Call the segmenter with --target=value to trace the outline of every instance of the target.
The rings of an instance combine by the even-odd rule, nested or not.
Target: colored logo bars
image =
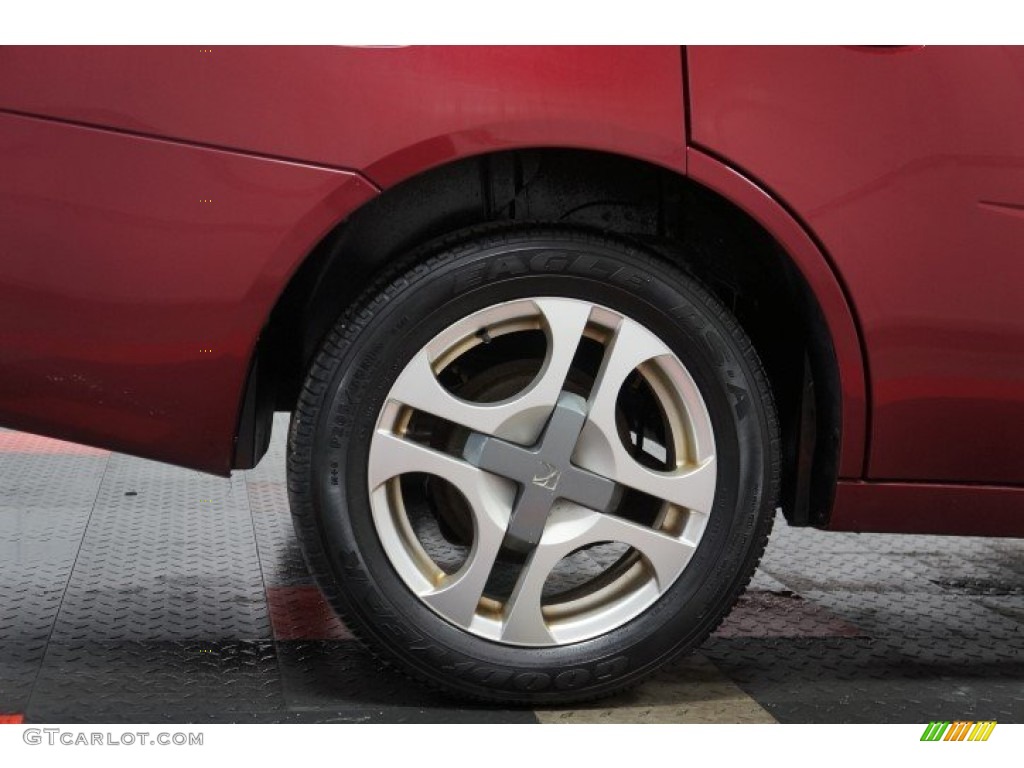
[[[996,721],[960,721],[952,722],[946,721],[932,721],[927,726],[920,740],[925,741],[987,741],[997,723]]]

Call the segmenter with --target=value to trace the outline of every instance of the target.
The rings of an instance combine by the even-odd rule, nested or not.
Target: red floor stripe
[[[87,446],[15,431],[0,431],[0,453],[41,454],[50,454],[84,456],[107,456],[110,452],[106,450],[98,449]]]
[[[266,593],[273,632],[275,640],[338,640],[351,639],[352,635],[344,626],[324,600],[319,590],[314,586],[298,586],[294,587],[268,587]]]
[[[21,714],[14,714],[0,713],[0,724],[20,724],[24,722],[24,716]]]

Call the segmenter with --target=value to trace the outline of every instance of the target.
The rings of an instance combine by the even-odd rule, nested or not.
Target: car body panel
[[[832,530],[863,532],[993,536],[1024,536],[1024,488],[1014,487],[944,483],[911,483],[840,481],[837,485],[835,500],[828,527]]]
[[[0,299],[0,423],[220,473],[229,472],[245,381],[260,330],[290,277],[320,238],[378,191],[371,178],[389,186],[440,163],[478,153],[528,145],[601,149],[685,170],[683,62],[678,47],[601,48],[315,47],[0,47],[0,157],[6,172],[0,180]]]
[[[0,107],[132,132],[358,170],[383,188],[438,164],[477,153],[528,146],[562,146],[622,153],[679,170],[685,168],[682,58],[678,47],[335,47],[331,46],[102,47],[17,47],[0,49]]]
[[[716,158],[691,147],[688,151],[688,169],[691,177],[738,205],[754,218],[783,246],[794,261],[813,291],[827,323],[840,374],[842,421],[838,469],[841,477],[858,478],[862,476],[866,441],[865,425],[867,408],[863,359],[858,332],[848,301],[827,260],[816,244],[793,216],[761,188]]]
[[[1024,239],[1024,52],[1022,48],[707,48],[689,48],[692,141],[750,177],[801,218],[828,255],[854,306],[866,352],[871,408],[870,445],[866,474],[870,479],[1008,484],[1024,482],[1024,453],[1019,446],[1024,423],[1024,291],[1020,261]]]
[[[0,116],[0,424],[224,474],[229,472],[242,392],[256,340],[284,284],[316,242],[341,219],[377,193],[370,184],[350,173],[18,116]]]

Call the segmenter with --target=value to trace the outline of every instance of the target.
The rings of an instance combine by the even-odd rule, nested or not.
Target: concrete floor
[[[529,711],[470,706],[425,692],[372,660],[323,604],[306,571],[292,534],[284,485],[285,417],[278,417],[271,451],[258,468],[226,480],[107,452],[0,430],[0,716],[23,716],[27,722],[515,721],[594,722],[928,722],[932,720],[1024,721],[1024,540],[842,534],[787,528],[781,519],[754,582],[730,617],[697,654],[680,661],[630,693],[576,709]]]

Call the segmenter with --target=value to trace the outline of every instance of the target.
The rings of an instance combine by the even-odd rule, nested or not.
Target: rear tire
[[[338,320],[312,364],[291,423],[288,460],[289,492],[297,535],[317,581],[348,627],[378,653],[423,683],[460,696],[514,703],[558,703],[599,697],[636,683],[674,657],[701,644],[728,612],[752,575],[772,529],[779,474],[778,429],[769,387],[751,343],[734,318],[691,277],[635,245],[579,231],[540,227],[467,235],[439,246],[378,283]]]

